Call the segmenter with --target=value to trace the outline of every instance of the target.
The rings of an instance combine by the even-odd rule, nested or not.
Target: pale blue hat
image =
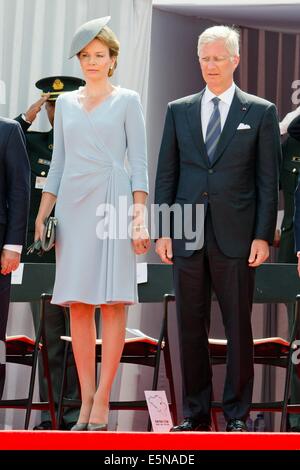
[[[109,22],[111,18],[109,15],[105,17],[97,18],[87,22],[80,26],[75,33],[73,38],[71,44],[69,55],[69,60],[77,54],[98,35],[104,26]]]

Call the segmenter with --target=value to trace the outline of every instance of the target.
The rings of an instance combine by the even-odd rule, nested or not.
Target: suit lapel
[[[207,154],[206,147],[203,138],[202,130],[201,113],[201,102],[204,91],[203,89],[201,92],[193,96],[187,103],[186,109],[187,117],[192,135],[195,143],[206,166],[210,165],[209,164],[209,160]]]
[[[231,105],[229,111],[225,124],[220,137],[216,150],[212,164],[213,165],[217,162],[222,155],[232,139],[236,131],[239,124],[241,123],[248,111],[250,106],[247,100],[246,94],[241,91],[237,86],[236,89],[235,94]]]

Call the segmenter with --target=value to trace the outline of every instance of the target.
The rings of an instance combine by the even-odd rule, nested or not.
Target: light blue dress
[[[136,267],[136,259],[133,249],[128,228],[131,218],[126,214],[133,201],[132,191],[148,191],[145,126],[139,96],[135,91],[117,87],[108,98],[90,112],[85,110],[79,100],[78,91],[68,92],[59,97],[56,104],[54,131],[54,148],[51,166],[44,190],[57,196],[55,214],[58,219],[56,246],[56,275],[52,303],[63,305],[80,302],[96,305],[123,302],[129,304],[137,302]],[[125,165],[127,155],[129,171]]]

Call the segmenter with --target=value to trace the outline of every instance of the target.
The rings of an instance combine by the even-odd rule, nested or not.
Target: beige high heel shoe
[[[88,430],[88,423],[77,423],[69,430],[72,431],[84,431]]]

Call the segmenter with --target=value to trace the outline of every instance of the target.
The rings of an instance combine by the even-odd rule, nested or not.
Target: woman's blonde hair
[[[108,47],[110,56],[115,58],[115,61],[113,66],[109,71],[108,75],[111,77],[113,74],[117,66],[117,60],[119,53],[120,48],[120,44],[115,34],[108,26],[104,26],[101,30],[99,34],[94,39],[98,39],[104,44]]]

